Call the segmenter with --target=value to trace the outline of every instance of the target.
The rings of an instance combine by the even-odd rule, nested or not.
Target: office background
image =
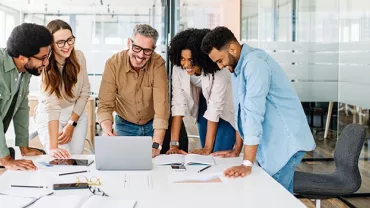
[[[112,54],[127,48],[127,38],[131,36],[133,25],[140,23],[147,23],[157,29],[160,35],[156,51],[166,59],[167,44],[176,33],[188,28],[212,28],[221,25],[229,27],[241,41],[268,51],[282,66],[300,97],[317,143],[317,149],[305,157],[314,159],[321,158],[328,161],[313,161],[302,164],[300,168],[314,172],[331,172],[335,163],[330,162],[338,135],[348,123],[362,123],[367,127],[369,138],[370,80],[370,0],[364,0],[167,0],[141,0],[133,1],[111,0],[0,0],[0,48],[6,46],[6,40],[14,27],[23,22],[31,22],[43,25],[54,19],[63,19],[72,26],[76,39],[76,47],[85,53],[91,87],[92,97],[97,95],[105,62]],[[359,192],[364,193],[370,192],[370,176],[368,143],[366,142],[360,157],[360,166],[363,179],[363,184]],[[31,94],[37,94],[40,84],[39,78],[32,77]],[[189,119],[186,123],[189,134],[197,135],[196,127]],[[352,199],[360,208],[366,198]],[[171,70],[168,63],[169,74]]]

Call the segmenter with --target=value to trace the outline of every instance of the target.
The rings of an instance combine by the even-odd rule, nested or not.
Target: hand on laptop
[[[0,165],[4,166],[7,170],[36,170],[37,168],[31,160],[16,160],[12,159],[10,155],[9,155],[5,157],[0,159]]]
[[[55,148],[57,149],[50,149],[49,151],[49,155],[54,158],[61,159],[65,159],[70,158],[70,155],[68,151],[64,149],[60,148]]]
[[[117,136],[117,135],[116,131],[115,133],[112,127],[113,123],[111,122],[113,121],[107,120],[104,121],[100,123],[102,124],[100,124],[103,130],[103,136]]]

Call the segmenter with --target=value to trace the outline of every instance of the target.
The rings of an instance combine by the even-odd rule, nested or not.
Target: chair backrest
[[[361,183],[361,176],[359,171],[358,164],[359,156],[361,152],[363,146],[366,133],[365,127],[359,124],[349,124],[344,128],[339,137],[336,146],[334,154],[334,158],[336,165],[336,170],[335,174],[339,174],[339,177],[346,181],[349,180],[356,180],[356,181],[360,187]]]

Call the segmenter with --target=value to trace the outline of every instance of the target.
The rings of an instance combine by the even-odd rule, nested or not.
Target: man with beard
[[[315,143],[309,127],[299,99],[296,93],[281,67],[265,52],[262,50],[251,47],[246,44],[240,45],[232,32],[227,27],[217,27],[207,34],[202,41],[202,51],[208,55],[221,68],[226,68],[232,73],[233,95],[236,127],[238,132],[243,140],[244,146],[244,157],[243,164],[239,166],[235,166],[225,170],[224,174],[229,177],[243,177],[251,173],[253,163],[257,160],[258,164],[269,174],[289,191],[293,193],[293,181],[295,169],[302,159],[306,151],[312,151],[315,147]],[[229,157],[239,155],[239,152],[232,151],[215,152],[214,156]],[[234,148],[239,150],[242,148]]]
[[[7,147],[5,135],[11,121],[13,120],[15,135],[15,145],[19,146],[22,156],[33,156],[43,154],[39,151],[28,147],[29,143],[28,135],[29,121],[29,109],[28,104],[29,86],[31,75],[39,76],[44,69],[49,63],[49,59],[51,52],[50,45],[52,44],[53,38],[49,31],[44,27],[39,25],[27,23],[24,23],[14,28],[7,42],[7,48],[0,50],[0,140],[0,166],[4,166],[6,169],[19,170],[35,170],[36,167],[31,160],[16,160],[11,156],[10,152],[14,153],[14,149]]]
[[[112,56],[106,63],[99,92],[99,99],[97,115],[98,121],[101,125],[104,135],[109,136],[153,136],[152,157],[154,157],[160,153],[161,148],[168,125],[169,113],[168,90],[168,80],[165,66],[165,62],[161,56],[154,52],[158,36],[158,32],[150,26],[145,24],[138,24],[134,28],[132,37],[127,40],[128,49],[120,52]],[[115,130],[112,129],[113,121],[112,112],[117,112],[115,119]]]

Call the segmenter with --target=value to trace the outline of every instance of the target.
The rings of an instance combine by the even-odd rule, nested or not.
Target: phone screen
[[[51,161],[50,160],[49,164],[54,165],[64,165],[81,166],[89,166],[93,161],[86,160],[82,159],[55,159]]]
[[[186,170],[186,168],[184,164],[179,164],[181,165],[175,164],[177,165],[172,164],[171,167],[173,170]]]
[[[88,184],[86,183],[67,183],[65,184],[54,184],[53,186],[54,190],[63,189],[81,189],[88,188]]]

